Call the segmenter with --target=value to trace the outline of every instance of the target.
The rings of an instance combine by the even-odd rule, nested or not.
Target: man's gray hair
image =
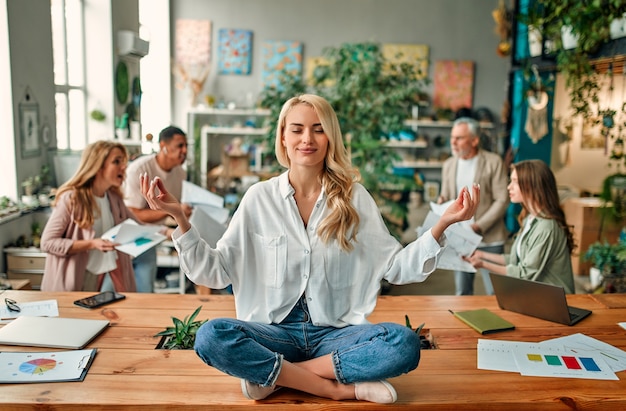
[[[478,123],[475,119],[468,117],[460,117],[453,122],[453,126],[454,126],[462,124],[467,124],[468,129],[471,135],[476,136],[474,137],[479,137],[479,128],[480,128]]]

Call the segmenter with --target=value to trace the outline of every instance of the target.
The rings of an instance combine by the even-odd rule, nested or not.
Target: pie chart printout
[[[19,367],[19,371],[28,374],[42,374],[55,368],[57,364],[57,361],[52,359],[46,358],[38,358],[32,360],[21,363]]]

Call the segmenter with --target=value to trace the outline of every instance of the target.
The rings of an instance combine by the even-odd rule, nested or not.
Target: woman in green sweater
[[[562,286],[567,293],[574,293],[575,289],[571,261],[571,253],[575,247],[573,237],[560,204],[555,177],[547,164],[540,160],[525,160],[512,165],[510,182],[507,187],[511,202],[522,204],[522,210],[518,218],[521,227],[512,246],[510,254],[495,254],[477,250],[468,260],[475,268],[485,268],[494,273]]]

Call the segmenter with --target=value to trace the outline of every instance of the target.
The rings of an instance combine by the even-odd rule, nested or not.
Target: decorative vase
[[[128,138],[129,136],[129,132],[128,128],[116,128],[115,131],[116,138],[119,140],[124,140]]]
[[[624,13],[623,17],[613,20],[610,25],[610,38],[615,39],[620,38],[626,36],[626,13]]]
[[[564,50],[565,49],[572,49],[578,47],[578,40],[579,36],[572,33],[572,27],[567,25],[561,26],[561,37]]]

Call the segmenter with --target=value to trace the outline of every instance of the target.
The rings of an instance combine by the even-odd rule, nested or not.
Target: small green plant
[[[173,316],[172,319],[174,326],[170,326],[155,335],[155,337],[164,337],[165,340],[162,346],[163,349],[192,349],[194,345],[197,330],[208,320],[194,320],[197,316],[202,308],[200,305],[190,316],[186,316],[183,321]]]
[[[592,262],[597,269],[604,275],[622,276],[626,274],[626,243],[622,241],[612,244],[606,241],[602,242],[596,242],[590,245],[583,258],[586,261]]]

